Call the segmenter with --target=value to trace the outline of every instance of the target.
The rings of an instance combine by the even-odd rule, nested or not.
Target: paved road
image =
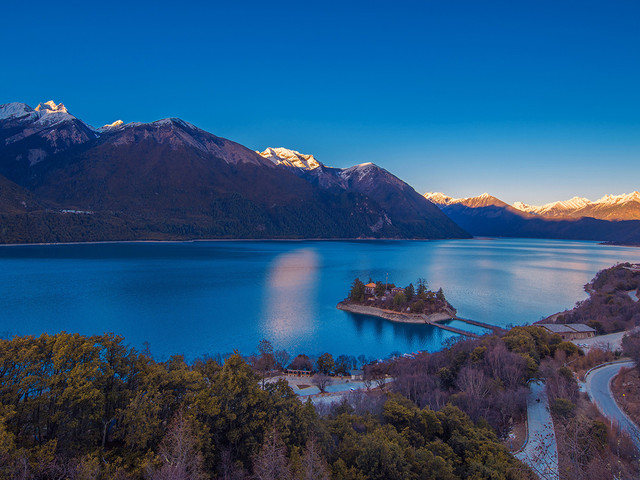
[[[586,378],[586,389],[589,396],[603,414],[611,421],[616,423],[631,436],[638,449],[640,449],[640,429],[627,417],[614,400],[610,387],[611,381],[622,367],[632,367],[635,365],[633,361],[609,364],[602,367],[590,371]]]
[[[551,416],[544,384],[540,382],[530,384],[530,392],[527,403],[528,429],[528,440],[522,451],[515,456],[531,467],[542,480],[559,480],[557,447],[555,433]]]

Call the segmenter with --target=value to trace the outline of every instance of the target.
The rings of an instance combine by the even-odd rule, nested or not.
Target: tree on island
[[[426,280],[423,278],[419,278],[417,281],[417,296],[424,300],[428,299],[427,298],[426,294],[428,289],[428,285]]]
[[[414,296],[415,296],[415,291],[414,287],[412,283],[410,283],[405,289],[404,293],[407,302],[411,302],[412,301]]]
[[[402,293],[398,293],[394,296],[393,301],[394,306],[398,306],[399,307],[406,303],[406,299],[405,294]]]
[[[364,301],[365,297],[365,286],[362,281],[358,278],[356,278],[353,283],[349,295],[349,299],[353,301]]]
[[[386,287],[385,284],[380,281],[377,281],[376,284],[375,290],[375,294],[377,297],[381,297],[385,295],[386,291]]]

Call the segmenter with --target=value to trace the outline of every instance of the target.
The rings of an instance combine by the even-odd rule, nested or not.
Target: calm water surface
[[[452,333],[429,326],[398,324],[379,319],[354,315],[337,310],[334,305],[346,296],[354,277],[383,279],[388,272],[389,281],[403,286],[424,276],[432,289],[442,288],[460,316],[499,325],[531,323],[573,305],[586,297],[583,287],[597,271],[621,261],[640,262],[640,249],[601,245],[591,242],[557,241],[522,239],[478,239],[428,242],[410,241],[134,243],[0,247],[0,330],[4,336],[64,331],[97,334],[109,331],[123,335],[130,344],[139,349],[146,340],[160,360],[178,352],[192,359],[203,354],[225,353],[237,349],[244,353],[253,352],[260,339],[266,338],[292,354],[329,352],[383,357],[395,351],[437,350]]]

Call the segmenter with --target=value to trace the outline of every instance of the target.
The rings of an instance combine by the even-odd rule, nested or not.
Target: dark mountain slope
[[[372,163],[365,163],[344,169],[327,167],[320,162],[312,155],[306,155],[296,151],[284,148],[268,148],[259,154],[269,160],[283,170],[294,173],[320,189],[330,192],[357,192],[375,202],[385,212],[380,222],[374,226],[376,232],[388,232],[401,231],[410,238],[469,238],[470,235],[453,222],[434,205],[419,194],[409,185],[382,168]]]
[[[448,220],[431,223],[426,217],[417,225],[404,222],[399,209],[389,214],[390,204],[378,201],[357,188],[324,188],[280,167],[241,145],[208,133],[178,119],[167,119],[147,124],[115,124],[96,131],[87,127],[93,136],[74,137],[77,141],[48,148],[36,163],[16,158],[17,142],[0,144],[0,171],[4,172],[39,201],[43,208],[28,213],[0,211],[2,225],[0,238],[3,242],[221,238],[445,238],[468,235]],[[41,114],[19,104],[9,108],[9,117],[0,118],[0,130],[15,137],[16,124],[22,122],[29,129],[34,122],[63,118],[55,123],[64,131],[76,122],[66,111]],[[39,133],[27,135],[33,143],[42,138]],[[438,211],[436,217],[446,218]]]
[[[348,168],[341,171],[340,175],[346,182],[347,189],[365,194],[379,204],[397,224],[401,224],[406,231],[410,232],[411,236],[423,236],[426,229],[432,237],[440,231],[447,231],[460,238],[467,238],[468,234],[440,211],[438,207],[425,199],[422,195],[418,194],[412,187],[377,165],[369,163]]]

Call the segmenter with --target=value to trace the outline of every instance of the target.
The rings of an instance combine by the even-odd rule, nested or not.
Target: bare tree
[[[312,379],[312,383],[319,388],[320,392],[323,393],[326,391],[326,387],[332,383],[332,381],[331,377],[327,375],[322,373],[317,373],[319,374],[314,375]]]
[[[160,444],[158,455],[162,465],[150,473],[151,480],[204,480],[206,477],[203,470],[203,457],[197,446],[197,442],[190,419],[180,409],[173,418],[163,439]]]
[[[489,386],[489,382],[483,371],[469,366],[465,366],[460,371],[458,375],[457,382],[459,389],[465,392],[473,398],[483,399],[488,395],[490,390]]]
[[[330,477],[327,464],[323,457],[322,457],[320,449],[314,436],[312,436],[307,443],[304,453],[301,460],[301,467],[298,473],[297,478],[301,480],[329,480]]]

